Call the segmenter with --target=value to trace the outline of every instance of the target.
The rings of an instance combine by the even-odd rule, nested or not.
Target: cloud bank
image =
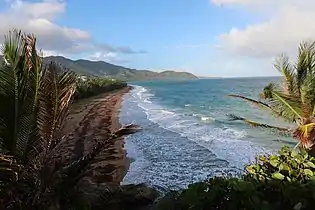
[[[111,57],[116,62],[120,60],[116,58],[123,54],[130,54],[147,53],[142,50],[137,51],[127,46],[113,46],[103,43],[96,43],[88,32],[77,28],[74,28],[58,25],[55,20],[66,12],[66,1],[60,0],[44,0],[37,2],[22,0],[6,0],[7,9],[0,11],[0,43],[2,43],[5,35],[8,31],[16,28],[28,33],[34,33],[38,39],[38,45],[43,51],[44,55],[69,55],[90,52],[92,58],[94,54],[99,56],[93,58],[106,59],[106,61],[111,61]]]
[[[243,28],[232,28],[229,32],[218,35],[220,42],[219,48],[230,54],[244,56],[260,58],[270,58],[280,53],[285,52],[290,55],[295,55],[296,53],[298,44],[303,40],[315,39],[315,27],[314,23],[315,17],[315,1],[311,0],[211,0],[211,3],[218,6],[231,8],[259,15],[266,14],[270,15],[265,20]]]

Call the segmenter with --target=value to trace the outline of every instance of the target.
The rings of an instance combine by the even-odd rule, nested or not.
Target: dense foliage
[[[127,86],[126,82],[114,79],[107,78],[93,77],[82,77],[84,78],[79,77],[78,79],[77,77],[77,87],[74,96],[75,99],[81,99],[86,98],[97,95],[103,93],[118,89],[120,89]]]
[[[287,209],[314,209],[313,205],[315,200],[315,159],[308,155],[307,151],[293,151],[287,148],[283,148],[277,155],[261,156],[257,158],[257,163],[250,165],[246,168],[246,173],[240,178],[214,178],[207,181],[193,184],[181,192],[172,192],[164,198],[156,205],[155,209],[172,210],[180,210],[191,209],[195,210],[218,209],[223,209],[236,210],[243,209],[247,210],[262,209],[270,210]]]
[[[298,183],[302,184],[307,182],[311,178],[315,178],[315,158],[311,156],[304,150],[299,151],[291,150],[287,147],[283,147],[281,151],[280,150],[278,154],[266,156],[262,155],[257,157],[257,163],[249,166],[245,170],[249,173],[245,176],[263,183],[272,180],[280,180],[284,183]]]
[[[282,86],[272,83],[266,86],[260,95],[261,101],[259,101],[239,95],[231,95],[231,96],[245,100],[253,104],[268,110],[276,116],[297,124],[297,128],[293,130],[280,128],[258,123],[233,115],[231,115],[233,120],[242,120],[254,126],[272,127],[276,129],[285,130],[292,132],[294,138],[298,139],[298,145],[312,152],[315,152],[315,71],[315,42],[302,42],[299,47],[297,60],[294,64],[290,63],[288,56],[282,55],[276,60],[275,67],[283,76],[283,82]]]
[[[0,65],[0,209],[52,209],[103,209],[111,206],[114,210],[123,203],[124,209],[128,207],[135,209],[130,204],[135,204],[140,197],[143,203],[148,203],[141,195],[145,193],[145,186],[135,190],[136,195],[123,191],[124,187],[119,187],[113,192],[104,185],[100,184],[92,188],[87,177],[93,170],[91,164],[101,160],[96,157],[104,148],[108,142],[138,131],[140,127],[133,125],[128,125],[109,135],[108,139],[101,141],[95,140],[96,144],[81,157],[73,157],[67,153],[68,139],[64,137],[61,131],[73,98],[81,99],[126,86],[126,83],[114,80],[92,78],[78,79],[73,72],[63,69],[54,63],[44,64],[36,49],[36,38],[32,35],[26,35],[18,31],[13,31],[6,36],[2,51],[4,58]],[[280,116],[298,124],[298,128],[294,132],[294,136],[299,139],[301,147],[307,149],[293,150],[285,147],[275,155],[258,156],[255,164],[247,166],[244,175],[238,178],[213,178],[207,181],[192,184],[185,190],[178,192],[172,192],[158,202],[153,208],[158,209],[169,210],[243,209],[247,210],[258,209],[274,210],[279,209],[314,209],[315,193],[315,160],[313,150],[315,120],[315,95],[314,81],[315,69],[315,44],[306,43],[301,45],[297,65],[290,65],[286,57],[282,57],[280,61],[276,66],[283,74],[285,79],[285,85],[282,91],[275,83],[267,86],[261,96],[266,102],[258,101],[241,96],[232,95],[270,110]],[[240,117],[232,116],[237,120],[242,120],[252,125],[274,128],[283,131],[287,130],[282,128],[256,123]]]
[[[84,184],[89,173],[93,171],[91,164],[97,162],[96,155],[102,151],[108,142],[125,135],[136,132],[139,128],[133,125],[126,126],[116,132],[109,134],[105,141],[99,141],[95,139],[96,145],[80,157],[72,157],[67,148],[68,139],[63,136],[62,128],[66,118],[70,104],[76,89],[76,78],[74,73],[63,69],[54,63],[44,64],[36,49],[36,38],[32,35],[26,35],[19,31],[12,31],[6,36],[2,49],[3,59],[0,64],[0,171],[0,209],[79,209],[83,209],[93,204],[93,196],[97,190],[88,189]]]

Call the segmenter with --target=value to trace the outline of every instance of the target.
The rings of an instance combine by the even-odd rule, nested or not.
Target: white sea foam
[[[146,88],[136,86],[132,94],[139,107],[143,108],[149,120],[158,124],[165,129],[167,129],[181,134],[212,151],[214,153],[220,158],[227,160],[238,167],[242,168],[244,164],[254,160],[254,157],[260,152],[269,152],[264,148],[259,146],[251,142],[244,140],[247,134],[245,130],[236,130],[232,128],[224,127],[222,128],[207,124],[200,124],[193,119],[186,118],[183,122],[183,115],[166,109],[160,105],[152,103],[150,104],[145,103],[145,100],[153,96]],[[203,121],[216,120],[209,116],[202,116],[199,118]],[[196,116],[200,116],[197,113]]]
[[[215,118],[208,116],[201,116],[200,119],[201,121],[208,122],[214,122],[215,120]]]
[[[148,150],[166,158],[177,158],[173,156],[179,155],[176,162],[161,160],[158,162],[149,162],[145,159],[144,155],[127,140],[126,147],[129,157],[136,160],[131,165],[130,169],[126,177],[126,182],[141,182],[154,179],[154,182],[164,184],[168,182],[165,178],[171,180],[178,179],[175,183],[188,183],[197,179],[203,179],[205,174],[211,173],[206,169],[201,168],[194,172],[188,170],[197,170],[197,168],[189,169],[189,165],[199,165],[208,158],[209,154],[216,154],[214,162],[221,160],[229,162],[231,166],[226,169],[228,171],[233,171],[233,167],[243,169],[244,165],[254,160],[257,153],[270,152],[266,149],[246,140],[248,134],[243,130],[238,130],[215,123],[207,123],[204,121],[214,121],[214,118],[197,114],[186,115],[180,110],[172,110],[159,104],[153,100],[154,95],[144,88],[136,85],[127,98],[127,103],[131,102],[137,105],[146,115],[147,119],[164,129],[177,133],[184,137],[189,139],[192,143],[188,145],[182,143],[175,139],[170,142],[161,140],[161,138],[168,138],[166,133],[165,137],[162,132],[156,136],[150,137],[150,132],[146,136],[142,133],[140,137],[144,145],[142,151]],[[193,152],[200,149],[194,149],[194,144],[202,147],[206,151],[200,151],[206,156],[195,163],[191,163],[188,161],[196,161]],[[126,110],[122,114],[126,115],[136,111],[134,107],[129,108],[124,105],[122,110]],[[220,169],[216,169],[216,165],[212,166],[212,175],[224,173],[225,169]],[[162,144],[163,148],[151,151],[150,148],[154,144]],[[176,144],[181,145],[182,152],[176,154],[172,147],[177,148]],[[188,180],[185,180],[192,175],[196,176],[196,172],[201,177]],[[188,159],[180,164],[175,164],[183,158]],[[160,175],[160,180],[156,180],[159,173],[164,173]],[[133,117],[139,115],[138,112]],[[136,171],[142,171],[140,174]],[[208,154],[204,153],[208,150]],[[172,174],[176,172],[180,174]],[[143,132],[146,132],[146,127]],[[142,174],[143,170],[146,173]],[[164,167],[170,167],[169,169]]]

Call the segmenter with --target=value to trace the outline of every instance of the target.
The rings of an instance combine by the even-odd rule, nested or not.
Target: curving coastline
[[[120,111],[121,103],[123,99],[123,95],[130,91],[133,88],[129,86],[120,90],[114,91],[90,98],[81,100],[73,105],[71,109],[65,125],[64,132],[71,143],[68,157],[76,158],[81,156],[91,150],[97,141],[101,141],[107,138],[108,134],[120,128],[121,126],[118,115]],[[112,183],[119,184],[126,174],[130,164],[126,156],[126,152],[124,149],[124,139],[120,138],[114,142],[110,142],[106,147],[106,149],[97,156],[97,160],[102,160],[94,164],[95,169],[90,177],[92,182],[99,183]]]

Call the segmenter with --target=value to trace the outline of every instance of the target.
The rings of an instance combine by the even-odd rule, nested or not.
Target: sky
[[[0,0],[0,43],[3,43],[4,36],[9,30],[16,28],[36,35],[39,47],[45,56],[54,55],[59,55],[74,59],[100,60],[132,68],[159,71],[165,70],[188,71],[200,76],[240,77],[263,76],[274,76],[279,75],[272,65],[275,57],[282,53],[286,53],[294,60],[296,56],[298,45],[301,41],[315,39],[315,0],[161,0],[157,1],[149,0],[17,0]]]

